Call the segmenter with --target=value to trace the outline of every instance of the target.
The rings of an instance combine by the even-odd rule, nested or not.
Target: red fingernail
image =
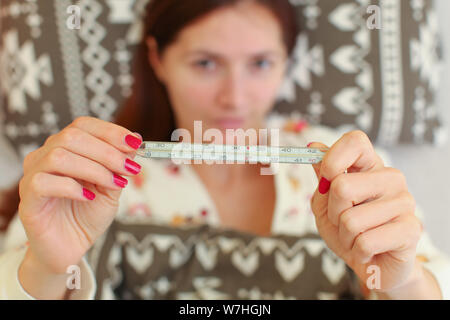
[[[330,181],[322,177],[319,183],[319,192],[322,194],[324,194],[328,192],[330,185]]]
[[[126,159],[125,166],[126,170],[127,170],[133,174],[138,174],[141,170],[141,166],[137,163],[129,159]]]
[[[140,133],[135,132],[133,133],[141,139],[142,142],[143,140],[143,139],[142,135],[138,134]]]
[[[313,142],[311,142],[307,144],[307,147],[310,147],[311,146]]]
[[[128,183],[128,180],[116,174],[114,174],[113,179],[114,179],[114,183],[118,186],[122,188],[125,188]]]
[[[83,188],[83,193],[84,197],[85,197],[90,200],[96,199],[95,198],[96,195],[92,192],[89,190],[85,188]]]
[[[134,149],[138,149],[142,143],[142,140],[138,138],[133,135],[130,134],[125,137],[125,140],[128,145]]]

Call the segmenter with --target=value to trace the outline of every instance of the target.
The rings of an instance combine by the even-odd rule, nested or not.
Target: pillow
[[[446,139],[446,131],[441,122],[435,98],[439,84],[440,69],[442,65],[438,23],[433,1],[405,1],[395,0],[361,1],[338,0],[313,1],[291,0],[297,6],[300,24],[303,31],[299,34],[291,68],[280,94],[279,110],[283,112],[298,110],[313,124],[322,124],[348,131],[358,129],[365,131],[374,142],[384,146],[390,146],[400,143],[420,144],[431,143],[439,146],[444,144]],[[378,17],[380,29],[369,28]]]
[[[432,1],[412,1],[390,0],[371,1],[381,7],[381,29],[369,30],[365,22],[371,16],[367,12],[369,1],[342,0],[290,0],[295,6],[302,28],[290,70],[279,96],[276,112],[298,114],[313,124],[322,124],[344,130],[361,129],[368,133],[373,142],[388,145],[400,143],[426,143],[443,144],[446,135],[433,99],[439,84],[440,48],[436,16],[432,7]],[[0,7],[2,26],[0,33],[0,87],[3,112],[4,134],[21,157],[40,146],[48,136],[59,131],[77,117],[87,115],[110,121],[131,91],[133,78],[130,73],[132,56],[139,40],[142,23],[141,17],[149,0],[74,1],[68,0],[35,1],[2,0]],[[71,29],[66,26],[69,15],[66,8],[75,3],[81,8],[81,30]]]
[[[360,300],[364,298],[364,294],[353,271],[331,251],[317,234],[306,234],[302,236],[290,236],[281,234],[264,237],[229,229],[217,228],[204,224],[194,224],[183,227],[174,227],[137,219],[115,220],[104,236],[88,252],[87,259],[94,272],[98,289],[94,299],[152,300],[167,299],[199,300],[218,299],[261,299],[335,299]]]
[[[76,2],[68,0],[40,1],[26,1],[6,0],[1,2],[0,8],[2,24],[0,35],[0,71],[4,125],[4,133],[21,157],[40,146],[49,135],[56,133],[77,117],[87,115],[111,121],[120,105],[130,93],[132,82],[130,72],[133,49],[139,40],[141,20],[136,17],[142,12],[148,0],[112,1],[100,1],[96,0],[76,1],[81,9],[81,30],[69,29],[66,24],[70,16],[66,9]]]

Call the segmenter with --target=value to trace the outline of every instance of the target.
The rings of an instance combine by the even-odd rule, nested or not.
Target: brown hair
[[[142,41],[137,47],[133,63],[133,70],[134,82],[132,94],[117,114],[115,123],[141,134],[145,140],[158,141],[170,141],[171,134],[176,129],[174,116],[165,86],[158,80],[148,61],[148,49],[146,42],[147,36],[154,36],[158,45],[158,51],[160,55],[175,39],[182,29],[199,18],[219,8],[234,5],[244,0],[153,0],[147,5]],[[294,48],[298,29],[297,22],[293,8],[288,0],[252,0],[269,8],[278,19],[282,28],[285,45],[290,56]]]

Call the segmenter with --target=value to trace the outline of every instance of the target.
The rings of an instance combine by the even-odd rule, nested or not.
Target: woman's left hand
[[[416,247],[422,231],[420,220],[415,215],[415,200],[409,192],[404,175],[397,168],[385,167],[381,158],[376,153],[367,135],[361,131],[353,131],[345,134],[329,149],[321,162],[313,166],[319,181],[319,185],[311,200],[311,206],[319,233],[331,250],[346,262],[365,285],[376,268],[379,272],[379,281],[380,287],[372,288],[382,292],[387,292],[411,283],[417,275]],[[320,143],[313,143],[309,146],[319,148],[327,146]]]

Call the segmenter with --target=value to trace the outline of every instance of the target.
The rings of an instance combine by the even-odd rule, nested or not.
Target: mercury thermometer
[[[245,146],[234,145],[204,144],[195,144],[179,142],[144,141],[137,151],[137,155],[146,158],[165,159],[188,160],[192,160],[233,163],[233,162],[248,163],[281,163],[304,164],[312,164],[319,163],[328,150],[328,148],[313,148],[285,146],[265,146],[261,145]]]

